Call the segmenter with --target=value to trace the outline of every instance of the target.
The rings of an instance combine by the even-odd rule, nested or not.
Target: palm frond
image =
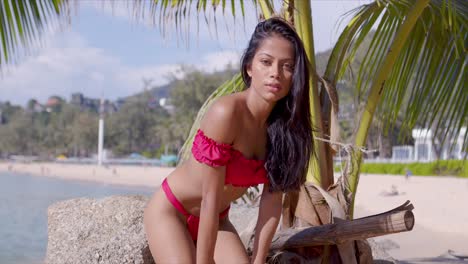
[[[466,83],[466,63],[468,58],[466,52],[466,45],[468,38],[467,9],[463,9],[463,1],[433,1],[421,16],[407,40],[387,80],[383,96],[383,101],[379,110],[387,124],[387,128],[396,121],[400,109],[405,108],[404,123],[404,128],[412,128],[418,125],[435,128],[433,132],[436,137],[442,138],[443,145],[448,134],[456,138],[464,125],[468,125],[468,116],[466,112],[468,101],[468,87]],[[447,8],[446,4],[453,4]],[[464,145],[468,147],[466,139]]]
[[[211,14],[216,14],[217,10],[221,10],[223,17],[229,11],[236,25],[236,18],[241,17],[243,22],[246,15],[245,4],[245,0],[230,0],[230,5],[228,0],[176,0],[154,0],[150,1],[142,0],[132,2],[134,18],[137,22],[143,19],[148,19],[142,14],[147,14],[158,28],[162,36],[166,38],[169,33],[174,33],[188,44],[189,38],[189,33],[194,30],[192,23],[194,18],[196,22],[195,28],[198,35],[200,25],[200,20],[203,20],[205,25],[209,31],[217,36],[218,30],[218,22],[216,16]],[[263,4],[267,10],[273,10],[273,0],[264,0],[257,2],[257,0],[251,0],[253,7]],[[214,32],[211,32],[212,26],[214,26]]]
[[[43,34],[49,27],[56,25],[60,19],[68,18],[70,5],[68,0],[45,0],[27,1],[5,0],[0,2],[0,71],[8,64],[15,64],[22,56],[27,55],[36,44],[40,41]]]
[[[403,129],[409,129],[421,124],[427,127],[435,127],[435,135],[445,139],[447,135],[457,136],[463,126],[468,124],[467,110],[468,100],[468,88],[466,84],[466,75],[468,24],[468,3],[462,0],[452,1],[432,0],[423,12],[408,36],[401,51],[398,55],[382,90],[382,101],[376,114],[382,115],[388,130],[395,122],[400,111],[404,109]],[[405,15],[413,4],[409,1],[393,1],[389,0],[376,2],[353,10],[355,16],[341,36],[335,48],[338,48],[335,56],[340,57],[345,53],[344,62],[339,68],[340,62],[336,62],[337,67],[329,69],[329,75],[341,77],[363,42],[364,38],[375,28],[375,33],[358,73],[356,90],[359,95],[367,95],[374,80],[374,74],[378,71],[388,54],[388,49],[393,41],[396,33],[406,18]],[[464,141],[464,148],[468,148],[468,140]]]
[[[466,5],[461,1],[453,1],[449,3],[438,1],[422,0],[417,2],[399,1],[379,1],[377,11],[381,13],[378,25],[358,74],[356,89],[367,96],[355,141],[356,146],[363,146],[366,141],[369,128],[375,113],[381,114],[388,125],[395,121],[399,112],[404,108],[405,114],[403,125],[411,128],[422,119],[421,124],[430,127],[436,119],[435,136],[442,135],[443,137],[452,132],[457,136],[463,125],[467,123],[466,107],[468,98],[466,84],[463,83],[466,77],[466,38],[468,34],[466,29]],[[359,178],[359,172],[351,174],[349,179],[353,194],[353,203]],[[350,45],[350,54],[354,54],[359,45]],[[355,39],[363,39],[358,29]],[[362,154],[358,153],[358,161],[362,160]]]

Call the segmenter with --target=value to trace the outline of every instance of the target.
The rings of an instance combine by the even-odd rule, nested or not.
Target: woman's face
[[[255,54],[250,65],[247,66],[247,73],[251,78],[251,83],[250,87],[268,102],[275,102],[286,96],[289,92],[291,87],[295,60],[294,47],[289,41],[282,37],[274,35],[263,40]]]

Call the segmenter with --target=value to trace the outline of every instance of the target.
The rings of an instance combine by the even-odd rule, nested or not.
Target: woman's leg
[[[153,197],[146,207],[144,217],[144,226],[151,253],[154,259],[157,264],[188,263],[195,263],[195,247],[187,228],[184,218],[172,205],[167,199],[163,192],[160,189]]]
[[[226,219],[220,220],[220,229],[218,232],[215,249],[214,258],[216,263],[227,263],[240,264],[249,263],[249,259],[246,251],[241,241],[237,232],[232,224],[227,217]]]

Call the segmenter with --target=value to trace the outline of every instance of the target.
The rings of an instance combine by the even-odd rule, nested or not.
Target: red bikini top
[[[232,145],[224,143],[219,143],[205,135],[202,130],[199,129],[195,136],[192,148],[192,153],[195,159],[200,162],[214,167],[221,166],[226,166],[225,184],[231,184],[234,186],[248,187],[268,182],[267,173],[264,167],[264,160],[250,159],[245,158],[241,152],[233,148]]]

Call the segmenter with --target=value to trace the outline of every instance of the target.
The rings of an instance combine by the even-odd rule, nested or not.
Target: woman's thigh
[[[240,264],[249,263],[249,259],[246,251],[241,241],[237,232],[231,222],[227,219],[220,223],[220,228],[218,232],[215,249],[214,258],[216,263],[227,263]]]
[[[157,193],[145,210],[144,219],[144,226],[146,235],[152,256],[157,264],[176,263],[195,263],[195,247],[184,221],[173,212],[166,212],[161,204],[166,202],[157,197]]]

